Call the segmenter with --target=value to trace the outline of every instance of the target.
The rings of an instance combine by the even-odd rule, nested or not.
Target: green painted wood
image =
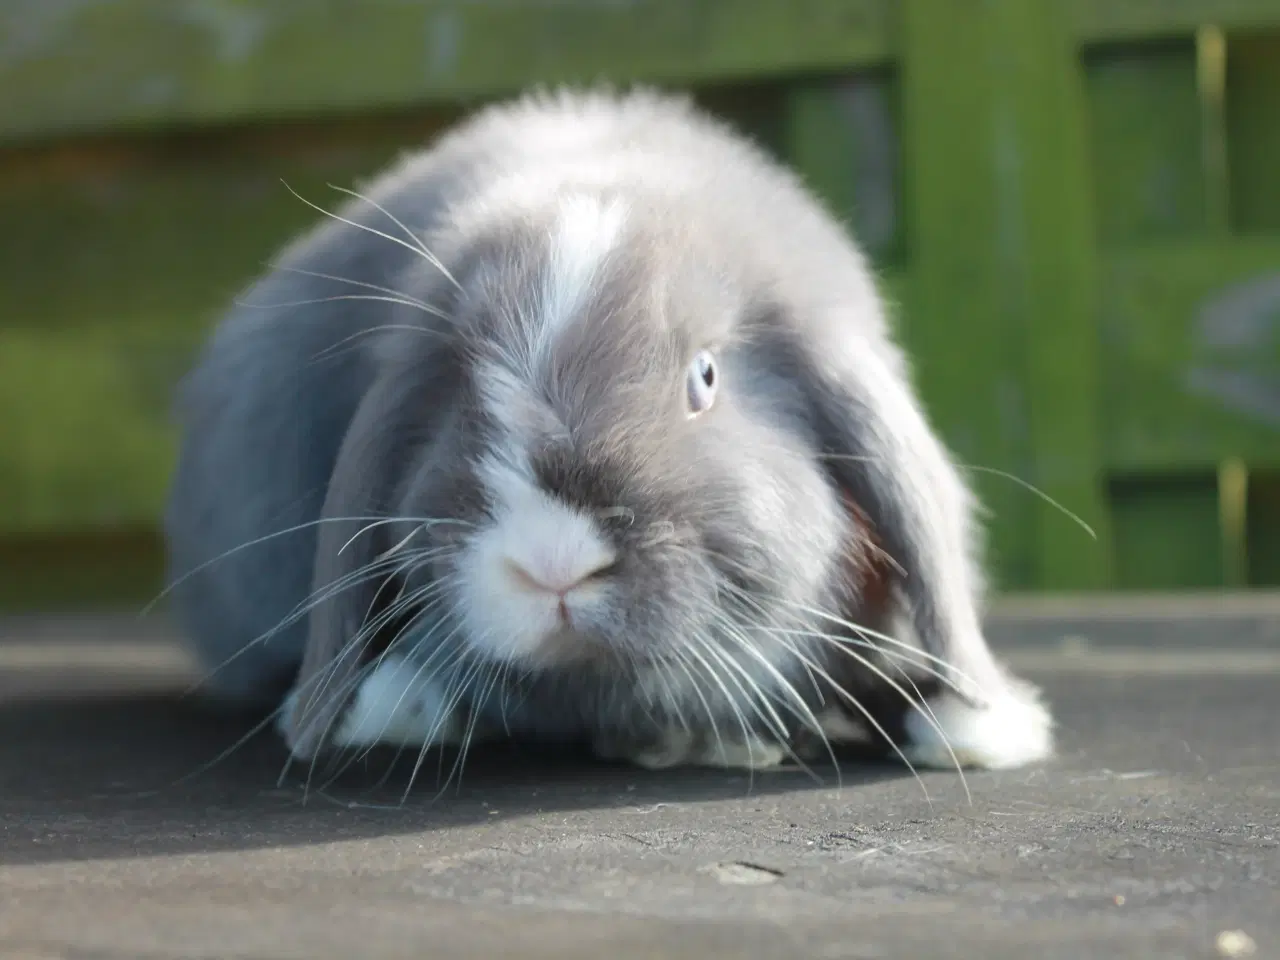
[[[1217,471],[1216,494],[1219,522],[1219,536],[1222,564],[1222,585],[1232,589],[1241,589],[1247,585],[1249,570],[1247,532],[1247,509],[1249,470],[1247,464],[1238,456],[1231,456],[1221,462]]]
[[[1280,8],[1274,0],[1055,0],[1073,23],[1076,37],[1083,43],[1190,36],[1202,25],[1212,24],[1235,29],[1259,29],[1280,26]]]
[[[877,266],[901,261],[903,254],[900,141],[897,125],[896,86],[890,73],[879,72],[799,81],[788,85],[787,157],[834,216],[842,222]]]
[[[889,0],[635,0],[625,3],[573,0],[532,3],[519,0],[361,0],[358,11],[345,0],[6,0],[0,12],[0,139],[16,140],[86,131],[355,111],[496,95],[533,83],[643,80],[679,84],[766,76],[884,62],[891,53],[892,9]]]
[[[1055,509],[1001,477],[977,475],[977,487],[994,512],[992,539],[1002,586],[1088,587],[1108,582],[1109,528],[1101,482],[1093,308],[1092,225],[1084,139],[1083,100],[1070,41],[1049,0],[993,0],[978,6],[939,0],[907,0],[903,6],[903,95],[913,293],[907,311],[924,396],[937,422],[962,461],[1009,472],[1036,486],[1094,526],[1102,541],[1096,544]]]
[[[1256,467],[1280,465],[1280,237],[1229,241],[1168,242],[1106,255],[1101,300],[1107,465],[1117,471],[1215,469],[1224,458],[1238,456]]]
[[[164,587],[165,547],[157,530],[151,528],[139,530],[44,532],[28,535],[0,535],[0,613],[7,614],[50,611],[67,612],[117,610],[140,612],[159,597]]]
[[[172,459],[171,390],[215,316],[274,255],[282,242],[318,216],[289,193],[280,178],[309,199],[330,207],[343,199],[325,184],[350,184],[381,165],[405,144],[423,137],[432,123],[422,120],[354,131],[282,147],[270,138],[248,140],[191,138],[145,147],[94,152],[52,151],[42,158],[0,163],[0,377],[0,421],[5,427],[0,449],[0,532],[19,533],[147,527],[158,519]]]
[[[1115,587],[1122,590],[1168,590],[1224,587],[1224,567],[1217,500],[1217,481],[1212,469],[1197,472],[1173,471],[1164,474],[1127,477],[1112,481],[1110,495],[1115,507]]]
[[[1249,32],[1280,25],[1278,0],[854,0],[550,0],[536,5],[507,0],[371,0],[338,28],[341,0],[15,0],[0,7],[0,143],[118,130],[149,134],[131,143],[0,153],[0,482],[0,563],[22,593],[75,553],[77,593],[95,581],[118,593],[153,576],[154,555],[113,541],[155,523],[172,456],[167,393],[216,312],[292,232],[315,217],[279,184],[279,178],[323,201],[325,181],[350,182],[435,127],[452,108],[536,82],[640,79],[701,87],[703,101],[796,165],[872,254],[911,351],[929,412],[963,462],[1007,471],[1039,487],[1099,529],[1102,545],[1087,540],[1059,513],[1004,477],[974,474],[994,518],[991,540],[1000,587],[1205,586],[1223,582],[1226,557],[1217,471],[1228,457],[1249,463],[1247,579],[1258,584],[1280,580],[1280,496],[1272,479],[1280,473],[1280,130],[1280,38]],[[1225,100],[1207,98],[1205,40],[1204,23],[1226,27],[1230,38]],[[430,106],[430,117],[330,131],[336,115]],[[264,120],[249,137],[212,124]],[[320,133],[303,134],[302,118],[327,118]],[[1229,223],[1249,238],[1225,240]],[[78,530],[99,546],[67,540]]]
[[[788,120],[789,98],[786,85],[766,80],[745,82],[723,82],[696,88],[692,93],[699,104],[727,121],[739,132],[749,137],[774,156],[785,160],[788,149]]]
[[[1201,153],[1206,183],[1208,224],[1211,234],[1225,238],[1230,233],[1230,176],[1228,154],[1225,94],[1226,68],[1226,36],[1218,26],[1206,26],[1197,31],[1196,40],[1201,122]]]
[[[1092,117],[1091,150],[1101,256],[1114,249],[1174,239],[1201,240],[1222,231],[1225,211],[1221,163],[1210,169],[1223,132],[1208,101],[1203,38],[1188,35],[1159,41],[1114,43],[1086,50],[1083,59]],[[1217,521],[1222,507],[1214,466],[1202,464],[1202,476],[1193,480],[1112,485],[1111,494],[1117,586],[1147,588],[1224,584],[1225,563],[1240,551],[1224,549],[1228,528]],[[1109,343],[1106,370],[1113,382],[1124,385],[1142,374],[1127,367],[1131,354],[1111,358]],[[1151,313],[1145,336],[1165,347],[1168,327],[1178,313]],[[1104,393],[1110,436],[1123,429],[1147,437],[1145,427],[1116,427],[1116,393]],[[1112,322],[1124,337],[1132,337],[1126,314]],[[1116,307],[1117,293],[1109,286],[1102,291],[1103,303]],[[1141,402],[1140,416],[1147,416],[1152,407]],[[1103,306],[1104,324],[1111,307]]]
[[[852,234],[855,202],[855,169],[858,146],[856,135],[845,113],[842,95],[844,89],[832,80],[795,82],[789,91],[787,123],[787,158],[812,190],[817,194],[830,213],[847,226]]]
[[[1226,91],[1226,115],[1231,187],[1231,218],[1234,229],[1244,232],[1280,231],[1280,32],[1265,34],[1233,34],[1228,39]]]
[[[1010,335],[1009,306],[996,255],[1000,247],[996,178],[991,168],[988,140],[975,132],[990,128],[988,113],[995,92],[993,78],[973,65],[985,62],[992,42],[984,18],[945,0],[907,0],[903,5],[902,119],[907,228],[912,280],[904,307],[918,385],[929,414],[960,461],[1028,476],[1032,469],[1021,354]],[[989,512],[988,552],[996,587],[1018,588],[1035,582],[1033,525],[1030,502],[996,477],[978,473],[973,483]]]
[[[1260,587],[1280,587],[1280,471],[1255,471],[1250,473],[1246,527],[1248,547],[1248,581],[1250,585]]]
[[[1096,201],[1098,235],[1103,244],[1205,235],[1209,220],[1209,199],[1201,149],[1202,126],[1197,83],[1197,50],[1192,37],[1154,44],[1111,46],[1087,52],[1083,59],[1090,115],[1091,165]]]

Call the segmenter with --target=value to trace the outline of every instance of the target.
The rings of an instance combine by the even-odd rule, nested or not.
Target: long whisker
[[[144,616],[183,583],[210,567],[246,549],[261,545],[279,537],[289,535],[325,523],[348,522],[361,522],[380,519],[398,519],[408,523],[416,523],[424,525],[453,524],[465,527],[472,526],[468,522],[459,520],[410,517],[395,518],[366,516],[362,517],[338,516],[318,518],[291,526],[244,542],[198,565],[173,581],[145,606],[139,616]]]
[[[718,749],[722,757],[728,755],[721,735],[716,715],[684,658],[684,651],[679,651],[672,661],[683,670],[689,681],[690,685],[701,704],[705,713]],[[744,720],[738,712],[732,697],[724,686],[722,681],[698,654],[695,650],[691,649],[687,652],[701,662],[714,681],[719,684],[737,719],[744,732],[744,738],[750,738]]]
[[[453,781],[455,776],[460,776],[461,770],[465,763],[477,720],[478,710],[472,710],[456,757],[444,784],[440,786],[434,800],[438,801]],[[485,676],[489,668],[484,661],[477,659],[472,662],[469,668],[458,681],[456,694],[449,701],[449,712],[457,710],[458,706],[473,687],[476,679]],[[428,749],[424,747],[419,753],[418,759],[402,798],[405,803]],[[481,702],[479,697],[474,697],[472,701]]]
[[[403,331],[418,334],[425,336],[436,335],[436,331],[423,326],[401,323],[384,323],[366,329],[360,330],[338,340],[324,349],[312,354],[311,361],[316,362],[336,356],[343,352],[342,348],[359,340],[376,336],[391,331]]]
[[[301,196],[286,182],[282,180],[283,185],[293,196],[306,205],[320,213],[337,221],[361,230],[400,246],[431,263],[436,268],[457,287],[461,289],[457,281],[421,243],[410,243],[370,226],[358,223],[326,209]],[[351,191],[347,191],[334,187],[342,192],[346,192],[370,204],[388,216],[403,229],[407,231],[406,227],[376,203]],[[410,232],[410,236],[417,237]]]
[[[423,310],[432,313],[444,319],[448,319],[447,315],[425,301],[411,296],[397,289],[351,278],[290,266],[285,264],[271,263],[270,268],[276,270],[346,284],[359,288],[403,298],[411,302]]]
[[[793,717],[803,725],[815,733],[825,746],[837,775],[839,788],[841,774],[837,757],[817,717],[794,686],[759,650],[746,636],[731,625],[726,618],[721,617],[718,628],[744,652],[761,664],[793,703],[789,709]],[[819,779],[791,747],[784,728],[781,732],[781,739],[793,761],[820,783]],[[742,670],[730,657],[725,659]]]
[[[385,302],[414,308],[424,313],[449,319],[441,311],[421,303],[417,300],[401,296],[370,294],[336,294],[328,297],[309,298],[300,300],[265,303],[257,303],[238,299],[234,301],[236,305],[249,309],[262,309],[266,310],[316,305],[335,302],[353,301]]]
[[[835,693],[861,714],[864,718],[890,747],[906,766],[921,788],[927,802],[932,806],[932,800],[923,780],[907,756],[869,710],[854,696],[837,683],[823,667],[804,655],[792,645],[783,644],[788,653],[804,663],[807,667],[829,683]],[[909,698],[899,689],[908,704],[912,703]]]
[[[871,661],[848,646],[841,648],[844,653],[881,679],[900,695],[909,708],[918,712],[938,735],[952,760],[965,792],[968,802],[972,804],[972,797],[962,765],[955,753],[945,732],[941,727],[926,700],[915,691],[917,695],[914,700],[901,685]],[[905,755],[858,701],[831,678],[821,666],[811,662],[811,667],[819,672],[846,701],[856,706],[893,748],[895,752],[908,766],[924,788],[923,782]],[[793,654],[801,656],[792,645]]]
[[[267,643],[282,631],[300,620],[322,603],[344,590],[387,576],[385,568],[401,562],[397,559],[367,564],[360,569],[306,598],[289,613],[277,621],[275,625],[247,642],[215,666],[207,670],[202,677],[194,681],[183,693],[182,697],[191,696],[220,671],[224,670],[259,647]]]
[[[370,601],[371,609],[366,612],[361,628],[344,647],[342,653],[335,661],[339,660],[358,645],[364,651],[380,631],[408,609],[408,602],[403,597],[393,602],[378,616],[371,619],[369,615],[372,611],[372,606],[376,604],[381,588]],[[332,671],[326,671],[327,678],[323,684],[312,693],[307,705],[315,704],[328,685],[328,679],[331,679]],[[412,568],[418,561],[418,556],[410,556],[404,560],[407,568]],[[429,592],[433,587],[429,584],[422,590]]]
[[[907,678],[917,696],[916,700],[912,699],[902,687],[882,670],[847,646],[837,643],[837,648],[883,680],[903,697],[905,703],[911,708],[920,712],[939,735],[950,753],[963,782],[967,796],[971,798],[962,768],[950,745],[949,741],[914,682]],[[783,648],[790,654],[828,682],[836,694],[856,707],[906,764],[919,783],[928,799],[928,792],[918,774],[903,752],[865,707],[829,675],[825,669],[803,654],[792,643],[782,643]],[[776,642],[781,642],[773,627],[763,625],[758,629]],[[794,633],[828,639],[826,635],[801,631],[784,631]],[[736,591],[741,602],[754,605],[750,598]],[[857,625],[845,624],[856,632],[861,632]],[[821,737],[820,725],[815,723],[814,727]],[[760,613],[765,613],[756,606]],[[802,605],[795,605],[805,610]]]
[[[279,633],[300,620],[321,604],[345,590],[367,582],[385,577],[389,580],[406,572],[417,564],[429,561],[437,556],[447,554],[447,548],[438,548],[431,551],[416,551],[411,555],[394,556],[377,559],[344,576],[309,595],[273,626],[246,643],[199,679],[184,694],[189,696],[218,671],[225,669],[241,657],[247,655],[255,648],[268,642]]]
[[[957,466],[962,469],[992,474],[1014,482],[1059,511],[1075,523],[1093,539],[1097,541],[1097,535],[1094,529],[1080,517],[1040,488],[1016,475],[997,468],[957,462]],[[865,456],[824,453],[818,455],[821,459],[840,460],[859,462],[880,462],[880,458]]]
[[[462,290],[461,285],[436,256],[430,250],[418,234],[411,230],[399,219],[382,205],[370,198],[353,190],[339,186],[328,184],[333,189],[369,204],[386,216],[411,238],[418,252],[454,285],[455,289]]]
[[[780,744],[786,745],[789,739],[785,724],[765,697],[759,695],[758,684],[729,657],[700,635],[695,635],[689,650],[704,666],[709,674],[719,687],[742,731],[744,745],[750,750],[755,735],[736,699],[729,690],[724,678],[699,652],[699,647],[713,660],[722,666],[737,667],[752,689],[750,693],[740,679],[729,672],[727,678],[737,688],[759,720],[774,733]],[[753,787],[755,770],[751,765],[748,769],[748,791]]]

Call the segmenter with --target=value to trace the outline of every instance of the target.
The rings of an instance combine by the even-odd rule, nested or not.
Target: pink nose
[[[616,565],[613,561],[602,563],[594,567],[567,571],[550,571],[540,570],[535,574],[518,562],[508,559],[506,563],[507,572],[515,582],[524,588],[536,592],[550,593],[563,598],[574,589],[590,581],[600,579]]]

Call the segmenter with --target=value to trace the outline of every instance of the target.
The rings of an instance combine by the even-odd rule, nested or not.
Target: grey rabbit
[[[293,243],[223,319],[179,391],[181,444],[165,518],[174,606],[214,696],[278,706],[278,727],[294,757],[382,742],[427,746],[501,735],[590,742],[600,755],[655,768],[685,763],[758,769],[867,737],[916,766],[1017,767],[1053,753],[1053,720],[1038,691],[996,661],[983,634],[981,553],[976,501],[924,415],[862,252],[790,170],[687,98],[647,89],[536,92],[483,108],[382,175]]]

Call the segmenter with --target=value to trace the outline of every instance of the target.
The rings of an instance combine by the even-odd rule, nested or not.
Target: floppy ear
[[[316,539],[312,598],[319,598],[308,615],[308,637],[293,697],[281,727],[289,750],[298,759],[309,759],[323,748],[326,735],[353,695],[360,668],[369,659],[371,639],[362,636],[387,577],[359,577],[391,543],[384,524],[373,525],[375,518],[389,517],[390,500],[404,471],[403,459],[407,454],[402,421],[406,419],[408,380],[386,376],[378,378],[361,402],[344,437],[328,487]]]
[[[900,572],[899,590],[909,609],[905,612],[924,650],[938,659],[963,697],[977,707],[1001,689],[1003,674],[991,656],[983,634],[980,613],[983,587],[980,573],[973,498],[919,406],[903,368],[889,346],[859,335],[852,321],[813,344],[802,344],[799,350],[816,415],[824,462],[843,494],[862,510],[882,549]]]

